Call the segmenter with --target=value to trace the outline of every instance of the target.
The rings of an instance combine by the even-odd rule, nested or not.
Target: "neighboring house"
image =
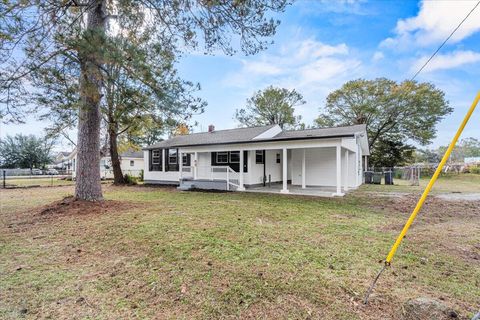
[[[234,190],[238,191],[251,190],[271,192],[314,194],[318,193],[342,196],[344,192],[361,185],[363,181],[363,161],[369,154],[366,125],[292,131],[284,131],[277,125],[214,131],[214,126],[209,126],[209,132],[178,136],[144,148],[144,157],[145,161],[144,180],[146,184],[174,184],[185,190],[193,188],[206,189]]]
[[[47,167],[50,168],[54,168],[60,170],[65,171],[65,173],[70,174],[72,170],[73,163],[72,162],[72,152],[59,152],[55,157],[53,160],[53,164],[48,165]]]
[[[120,162],[121,169],[123,174],[128,174],[136,177],[140,176],[144,166],[143,151],[138,151],[130,150],[119,154]],[[100,168],[100,175],[102,179],[112,179],[114,178],[112,165],[111,158],[107,151],[103,150],[101,151]],[[76,150],[74,150],[73,161],[73,169],[72,176],[75,177],[77,169],[75,165],[77,162]]]

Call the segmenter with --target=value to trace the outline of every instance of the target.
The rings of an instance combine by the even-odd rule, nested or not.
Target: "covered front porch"
[[[343,196],[346,192],[359,186],[362,182],[362,156],[360,148],[354,143],[346,143],[341,139],[336,140],[307,142],[295,142],[283,143],[282,148],[278,148],[278,143],[263,144],[254,144],[237,148],[233,146],[218,146],[207,149],[198,148],[192,149],[179,149],[179,157],[181,160],[186,153],[193,159],[190,166],[186,166],[181,163],[179,170],[180,189],[186,190],[195,188],[202,189],[212,188],[220,190],[276,193],[321,196]],[[234,171],[229,165],[219,165],[215,159],[233,157],[238,163]]]
[[[311,196],[328,197],[332,197],[336,192],[336,188],[334,187],[310,186],[305,188],[297,185],[287,184],[288,194],[297,195]],[[273,184],[271,185],[250,187],[246,189],[247,192],[264,193],[274,193],[272,194],[282,193],[283,186],[280,184]]]

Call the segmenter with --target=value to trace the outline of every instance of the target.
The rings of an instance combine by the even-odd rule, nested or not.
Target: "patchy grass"
[[[73,188],[62,187],[8,190],[1,190],[0,275],[0,318],[107,319],[127,318],[204,319],[220,318],[319,319],[398,319],[402,303],[409,298],[425,295],[441,299],[461,312],[464,317],[472,314],[480,304],[480,233],[480,220],[477,212],[467,206],[456,214],[456,203],[439,201],[429,203],[395,258],[394,265],[381,279],[369,306],[361,305],[363,295],[409,212],[399,210],[395,199],[373,196],[370,186],[343,199],[329,199],[265,194],[180,192],[170,188],[126,187],[104,186],[105,196],[114,206],[103,205],[101,213],[87,208],[70,214],[40,214],[47,205],[72,193]]]
[[[480,175],[476,174],[452,174],[450,175],[443,175],[438,178],[432,190],[432,194],[459,192],[460,193],[480,193]],[[422,192],[429,182],[430,178],[420,178],[420,186],[410,186],[408,181],[398,179],[394,179],[394,186],[382,185],[364,185],[360,191],[363,192],[369,191],[378,192],[385,192],[392,193],[396,192],[403,193],[409,193],[413,192],[417,193]]]
[[[55,177],[45,177],[40,178],[35,178],[13,179],[7,179],[6,181],[7,187],[10,186],[18,187],[39,186],[59,186],[74,185],[75,182],[57,178]]]

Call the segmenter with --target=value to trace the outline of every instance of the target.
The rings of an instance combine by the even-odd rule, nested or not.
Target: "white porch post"
[[[306,187],[306,150],[304,147],[303,151],[302,160],[302,189],[305,189]]]
[[[161,159],[162,167],[162,172],[165,172],[165,161],[166,163],[165,156],[165,149],[162,149],[162,161]]]
[[[356,176],[355,185],[357,188],[360,184],[360,178],[359,161],[359,146],[358,143],[356,147],[355,158],[355,174]]]
[[[349,152],[347,148],[345,151],[345,164],[344,181],[344,190],[345,192],[348,191],[349,187],[348,185],[349,171]]]
[[[244,151],[242,150],[240,150],[240,154],[239,173],[239,186],[237,189],[237,191],[245,191],[244,184],[244,176],[243,172],[244,164]]]
[[[282,160],[283,170],[283,174],[282,178],[283,180],[283,184],[282,188],[280,192],[283,193],[288,193],[289,191],[287,187],[288,180],[287,173],[287,157],[288,159],[287,149],[285,148],[283,148],[283,156]]]
[[[364,170],[367,171],[368,171],[368,160],[367,156],[364,156],[365,165],[364,166]]]
[[[193,175],[194,179],[197,179],[198,171],[197,173],[198,168],[197,170],[198,162],[198,152],[195,152],[194,154],[194,158]]]
[[[343,194],[341,191],[341,173],[342,169],[341,156],[341,147],[342,146],[338,145],[336,147],[336,193],[332,194],[335,196],[343,196]]]
[[[183,153],[180,151],[179,151],[177,156],[177,158],[178,156],[177,161],[179,161],[179,178],[181,181],[183,174]]]

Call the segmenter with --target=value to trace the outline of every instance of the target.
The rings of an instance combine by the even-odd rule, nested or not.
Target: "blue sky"
[[[287,9],[285,13],[276,15],[281,22],[270,48],[256,55],[247,57],[240,54],[229,56],[222,55],[208,56],[198,53],[191,53],[182,57],[178,66],[181,75],[184,79],[199,82],[203,89],[197,94],[208,102],[205,113],[194,118],[200,125],[194,131],[204,131],[210,123],[218,129],[230,128],[238,125],[233,118],[235,109],[243,107],[247,98],[255,91],[272,85],[295,89],[303,94],[307,103],[296,110],[309,125],[318,115],[328,93],[340,87],[344,82],[359,78],[373,79],[379,77],[385,77],[399,81],[411,78],[414,73],[473,7],[477,1],[369,1],[365,0],[319,1],[299,1]],[[448,100],[455,111],[438,125],[438,136],[432,143],[432,147],[448,143],[480,86],[480,6],[469,18],[416,80],[431,82],[444,91]],[[40,133],[45,124],[37,122],[32,117],[25,125],[3,126],[0,135],[19,133]],[[478,110],[462,136],[480,138],[480,110]]]

